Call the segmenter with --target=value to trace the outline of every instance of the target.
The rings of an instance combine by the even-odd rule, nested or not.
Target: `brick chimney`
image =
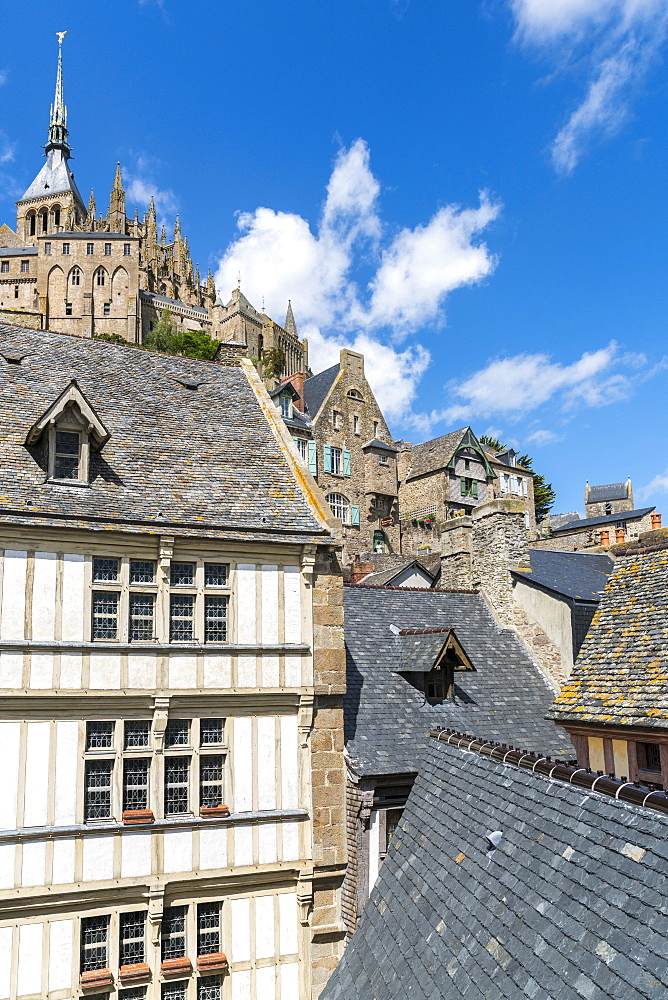
[[[625,531],[623,527],[617,527],[615,530],[616,544],[623,543],[625,540]]]
[[[656,512],[651,514],[651,524],[652,530],[655,530],[661,528],[661,521],[662,515]]]
[[[600,534],[600,544],[602,547],[606,547],[610,545],[609,536],[609,530],[605,529],[601,529]]]
[[[290,383],[299,395],[299,398],[293,401],[293,407],[303,413],[304,411],[304,401],[303,396],[304,384],[306,377],[304,372],[298,371],[283,380],[282,384]]]
[[[351,573],[350,582],[354,584],[359,582],[369,574],[374,572],[374,564],[370,562],[362,562],[357,555],[351,566]]]

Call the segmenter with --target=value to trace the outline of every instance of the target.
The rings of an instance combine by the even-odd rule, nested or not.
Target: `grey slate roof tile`
[[[227,366],[154,353],[137,348],[0,324],[0,352],[26,354],[21,364],[0,363],[0,459],[3,475],[0,515],[30,522],[36,518],[110,523],[131,522],[197,532],[234,530],[237,534],[289,540],[323,534],[264,415],[242,366]],[[29,450],[24,444],[29,429],[74,378],[112,436],[100,453],[92,452],[90,489],[48,484],[38,449]],[[201,383],[196,391],[184,388],[179,378]]]
[[[662,911],[668,908],[665,860],[650,849],[629,869],[620,848],[626,843],[665,844],[668,834],[667,816],[430,740],[423,754],[421,769],[372,894],[348,948],[320,1000],[387,1000],[396,995],[388,985],[387,970],[419,1000],[458,1000],[467,995],[489,1000],[605,1000],[664,1000],[668,992],[668,931]],[[505,833],[500,846],[487,858],[486,831],[499,828]],[[607,848],[601,857],[593,856],[590,832]],[[640,889],[632,898],[624,889],[632,884]],[[568,862],[563,855],[567,846],[575,850]],[[664,919],[659,932],[652,929],[658,917]],[[517,886],[509,890],[509,874]]]
[[[574,754],[569,738],[545,718],[555,696],[513,632],[499,629],[480,595],[429,590],[419,591],[358,586],[344,588],[348,690],[344,702],[346,746],[353,769],[362,774],[416,773],[428,731],[438,725],[473,734],[480,732],[487,738],[556,756],[571,758]],[[453,628],[476,670],[455,673],[455,698],[440,705],[430,705],[404,674],[396,673],[396,638],[390,630],[391,623],[402,629]]]
[[[612,501],[627,499],[628,495],[628,489],[627,482],[618,483],[595,486],[589,488],[588,499],[588,503]]]
[[[648,507],[613,514],[575,520],[553,527],[552,535],[557,535],[563,532],[568,532],[578,529],[642,518],[653,511],[656,507]]]
[[[623,556],[618,559],[571,674],[554,704],[550,715],[561,722],[587,722],[666,727],[668,711],[668,548],[657,551]]]
[[[530,572],[524,569],[512,570],[513,577],[526,580],[565,596],[598,602],[614,564],[612,558],[604,554],[594,554],[575,552],[565,552],[537,549],[529,549]]]
[[[303,397],[306,409],[312,419],[316,416],[340,371],[339,363],[305,380],[303,387]]]

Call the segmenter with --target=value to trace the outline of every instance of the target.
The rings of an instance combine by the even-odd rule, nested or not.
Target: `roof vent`
[[[503,838],[503,833],[498,830],[486,833],[486,839],[489,846],[486,856],[491,857],[496,849],[500,844]]]
[[[29,355],[22,355],[10,353],[3,353],[2,356],[7,363],[12,364],[21,364],[22,360]]]
[[[174,380],[180,384],[185,388],[189,390],[195,391],[199,389],[199,387],[207,383],[204,381],[200,381],[192,380],[184,378],[176,378],[175,376]]]
[[[400,634],[401,633],[401,629],[397,626],[394,624],[390,624],[389,628],[392,633],[396,636]]]

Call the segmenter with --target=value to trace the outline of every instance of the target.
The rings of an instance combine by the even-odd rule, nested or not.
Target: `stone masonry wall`
[[[347,787],[346,829],[348,856],[348,863],[342,891],[342,912],[348,935],[352,934],[355,929],[357,920],[357,898],[358,856],[357,847],[359,814],[362,801],[362,791],[359,784],[353,784],[349,779]]]
[[[515,604],[513,610],[514,629],[528,650],[531,656],[548,680],[555,691],[559,691],[562,685],[567,679],[567,672],[563,666],[560,650],[539,625],[530,619],[526,612]]]
[[[473,523],[473,588],[482,590],[503,626],[513,628],[515,619],[512,580],[509,570],[528,564],[528,534],[525,526],[524,505],[516,501],[498,499],[474,512],[471,519]]]
[[[41,329],[42,323],[42,314],[38,312],[21,310],[17,309],[6,308],[0,310],[0,323],[6,323],[26,327],[37,330]]]
[[[537,539],[531,543],[532,547],[557,551],[570,551],[599,550],[601,545],[600,538],[601,529],[609,531],[609,545],[614,545],[616,538],[615,521],[606,524],[583,528]],[[651,513],[641,518],[623,522],[625,529],[625,536],[624,540],[627,544],[636,541],[639,535],[652,529]],[[607,548],[601,548],[602,552]]]
[[[313,827],[313,905],[311,917],[312,947],[312,997],[318,997],[341,955],[345,930],[341,909],[341,890],[346,867],[346,772],[343,754],[343,696],[345,692],[346,674],[343,622],[343,584],[340,551],[321,549],[316,554],[313,578],[314,655],[315,685],[312,726],[310,736]]]

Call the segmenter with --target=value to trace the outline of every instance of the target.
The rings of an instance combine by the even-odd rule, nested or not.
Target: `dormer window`
[[[46,446],[47,479],[56,483],[78,484],[89,483],[90,450],[100,450],[110,436],[74,379],[29,431],[26,440],[26,446],[34,446],[43,440]]]
[[[282,394],[280,397],[280,407],[282,416],[286,418],[290,418],[292,413],[292,401],[289,394]]]

